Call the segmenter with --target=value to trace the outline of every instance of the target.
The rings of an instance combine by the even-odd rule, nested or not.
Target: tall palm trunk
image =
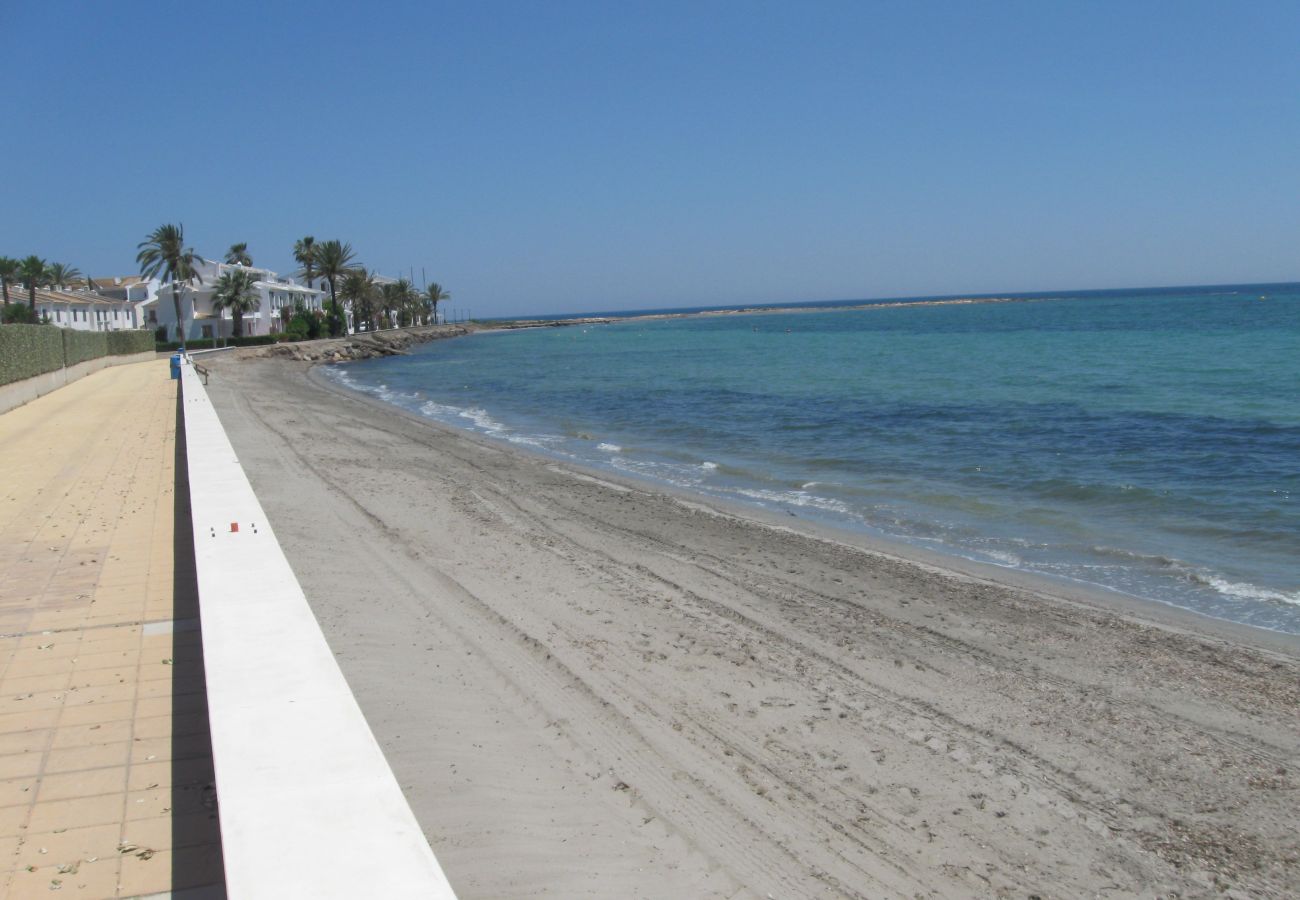
[[[173,279],[172,286],[172,294],[177,323],[178,340],[181,346],[180,348],[183,353],[186,349],[185,344],[186,341],[181,308],[179,291],[177,282]]]
[[[28,284],[29,302],[29,306],[32,317],[32,321],[36,321],[35,317],[36,313],[35,306],[35,297],[36,287],[35,280],[29,280]]]
[[[330,288],[331,306],[329,318],[329,323],[330,337],[337,337],[342,336],[335,331],[340,331],[346,334],[346,325],[337,302],[335,280],[334,276],[331,275],[326,277]]]

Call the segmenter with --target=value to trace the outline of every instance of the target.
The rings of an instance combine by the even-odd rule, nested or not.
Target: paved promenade
[[[176,491],[176,384],[163,361],[111,367],[0,416],[0,715],[0,897],[146,897],[173,891],[176,897],[223,898],[221,858],[197,614],[186,488]]]

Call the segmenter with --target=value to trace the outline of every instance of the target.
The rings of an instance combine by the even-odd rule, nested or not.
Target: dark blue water
[[[427,345],[411,356],[357,363],[334,371],[346,383],[423,414],[555,456],[903,540],[974,559],[1102,587],[1253,625],[1300,634],[1300,521],[1294,501],[1300,483],[1300,285],[1208,291],[1112,292],[1011,303],[927,305],[642,321],[485,335]]]

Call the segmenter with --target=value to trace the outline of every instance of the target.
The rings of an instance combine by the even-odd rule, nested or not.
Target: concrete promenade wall
[[[228,895],[232,898],[425,898],[454,900],[454,895],[343,676],[191,363],[182,364],[183,413],[210,722]]]
[[[0,386],[0,414],[27,403],[92,373],[111,366],[154,360],[157,356],[153,350],[140,353],[117,356],[100,357],[12,383]]]

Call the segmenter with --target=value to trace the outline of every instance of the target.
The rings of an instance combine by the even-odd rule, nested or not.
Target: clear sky
[[[135,272],[135,245],[158,223],[181,222],[197,251],[211,257],[244,240],[257,263],[290,272],[293,241],[307,234],[350,241],[365,264],[388,275],[422,267],[476,315],[963,293],[1300,279],[1300,2],[1139,2],[633,2],[293,3],[0,0],[5,56],[0,92],[6,123],[0,143],[0,255],[38,254],[100,276]]]

